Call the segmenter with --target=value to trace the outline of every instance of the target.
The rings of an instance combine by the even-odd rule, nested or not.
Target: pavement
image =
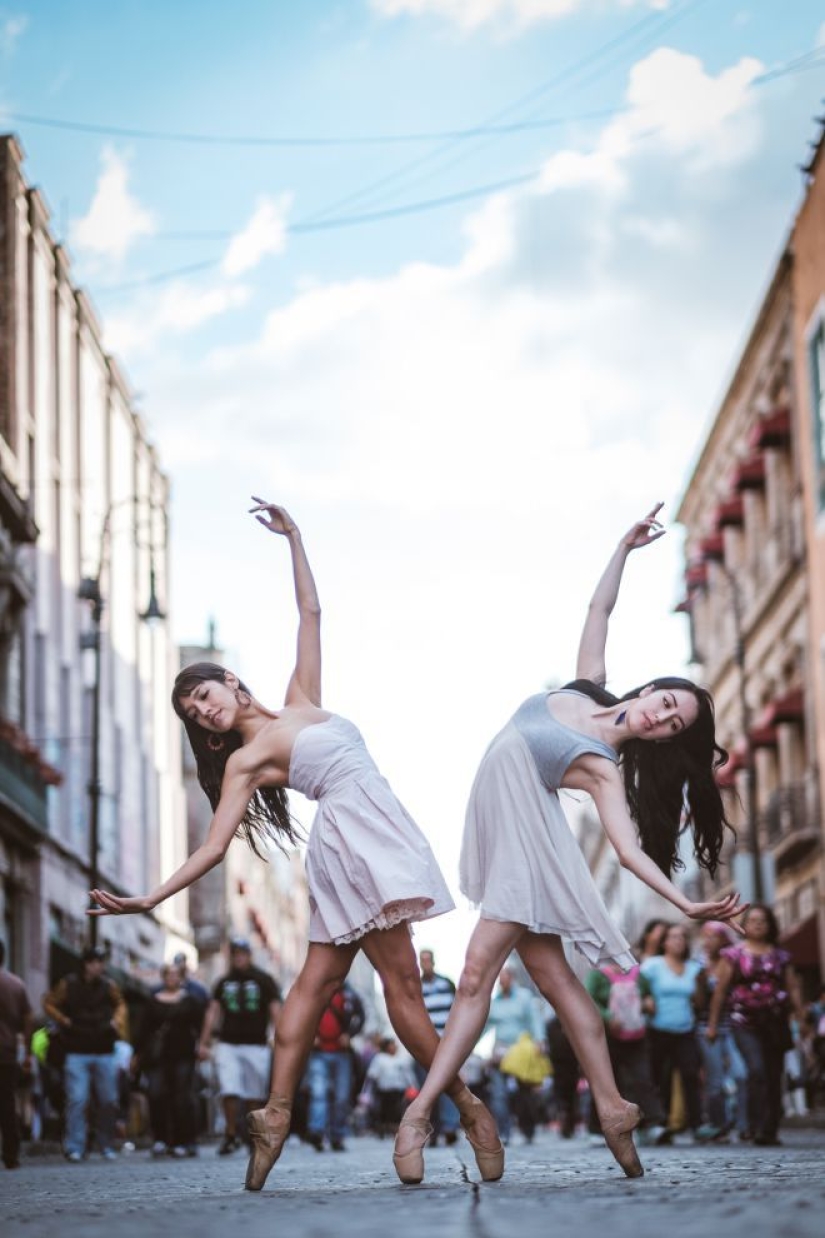
[[[418,1187],[401,1187],[392,1171],[390,1141],[364,1136],[349,1140],[346,1153],[318,1152],[292,1139],[262,1191],[257,1195],[242,1190],[246,1154],[218,1158],[214,1145],[203,1147],[198,1159],[153,1161],[145,1150],[121,1155],[111,1163],[95,1156],[76,1166],[55,1155],[27,1156],[19,1170],[0,1172],[0,1231],[5,1238],[145,1238],[167,1232],[175,1238],[460,1238],[704,1238],[821,1238],[825,1230],[825,1129],[803,1129],[784,1132],[782,1148],[761,1148],[740,1144],[642,1149],[645,1178],[627,1181],[604,1148],[591,1148],[585,1136],[564,1142],[552,1131],[540,1131],[532,1145],[510,1144],[504,1178],[497,1184],[480,1184],[469,1144],[427,1150],[425,1183]]]

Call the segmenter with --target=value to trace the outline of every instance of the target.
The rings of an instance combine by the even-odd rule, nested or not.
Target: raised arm
[[[626,559],[632,550],[648,545],[662,536],[665,531],[656,518],[663,504],[659,502],[645,518],[635,524],[621,540],[609,561],[597,585],[590,602],[580,641],[577,662],[576,676],[604,686],[606,679],[605,652],[609,618],[617,600]]]
[[[244,767],[241,748],[229,758],[224,776],[220,799],[204,841],[175,872],[149,895],[125,898],[97,889],[90,892],[98,907],[87,910],[87,915],[130,914],[148,911],[178,892],[188,887],[222,861],[242,821],[256,788],[255,777]]]
[[[321,706],[321,659],[320,626],[321,610],[314,579],[302,542],[300,531],[285,509],[253,496],[256,506],[251,511],[266,529],[287,538],[291,551],[296,600],[299,617],[296,664],[288,685],[285,700],[286,705],[308,702],[316,706]]]
[[[655,892],[668,900],[686,916],[699,920],[711,919],[728,921],[745,911],[747,907],[739,904],[739,896],[735,892],[720,900],[702,903],[692,902],[670,880],[640,846],[635,823],[629,813],[620,776],[614,767],[609,767],[606,776],[594,779],[590,791],[605,832],[616,852],[622,866],[633,873]],[[741,932],[740,926],[733,924],[734,928]]]

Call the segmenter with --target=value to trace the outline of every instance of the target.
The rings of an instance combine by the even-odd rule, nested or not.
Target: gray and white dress
[[[593,967],[612,960],[626,971],[636,963],[628,943],[613,924],[559,802],[558,789],[569,765],[587,752],[618,762],[618,751],[567,726],[553,716],[548,705],[552,693],[541,693],[527,699],[490,745],[481,762],[468,802],[460,862],[460,886],[463,894],[479,907],[482,918],[523,924],[533,933],[557,935],[576,946]]]

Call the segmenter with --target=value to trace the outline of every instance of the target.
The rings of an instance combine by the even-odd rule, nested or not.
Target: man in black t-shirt
[[[262,1105],[269,1093],[271,1052],[268,1041],[274,1033],[281,1004],[281,990],[272,976],[252,965],[250,944],[244,938],[230,941],[230,971],[216,984],[204,1021],[200,1043],[200,1057],[208,1056],[211,1037],[218,1021],[220,1041],[216,1051],[216,1064],[225,1120],[225,1133],[218,1155],[229,1155],[242,1146],[237,1134],[241,1101],[245,1109]]]

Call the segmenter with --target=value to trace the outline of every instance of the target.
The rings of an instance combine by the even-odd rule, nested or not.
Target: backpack
[[[638,1040],[644,1037],[646,1029],[646,1023],[638,981],[640,969],[635,965],[628,973],[605,971],[610,981],[608,1008],[613,1026],[611,1032],[618,1040]]]

